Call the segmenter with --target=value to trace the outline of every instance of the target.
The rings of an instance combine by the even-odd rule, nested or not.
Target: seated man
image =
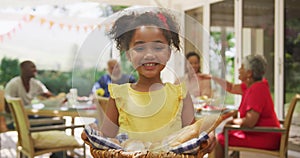
[[[118,60],[110,59],[107,64],[108,74],[103,75],[93,86],[92,91],[93,95],[96,91],[96,90],[102,88],[104,91],[104,97],[109,97],[110,95],[108,91],[108,84],[113,83],[117,84],[132,83],[136,82],[136,80],[133,76],[125,74],[122,73],[120,67],[119,63],[116,61]]]
[[[43,83],[36,79],[35,79],[37,72],[37,70],[35,64],[31,61],[25,61],[20,64],[20,76],[15,77],[10,80],[7,84],[5,88],[5,96],[8,97],[20,97],[25,105],[30,105],[32,100],[35,97],[39,96],[48,97],[52,96],[52,94],[46,87]]]
[[[5,89],[5,97],[17,97],[21,98],[25,106],[26,105],[30,105],[32,100],[36,97],[38,96],[42,96],[47,98],[51,96],[52,96],[52,94],[40,80],[35,79],[37,72],[37,70],[35,64],[31,61],[28,60],[21,63],[20,64],[20,76],[15,77],[13,78],[6,84]],[[50,117],[30,116],[29,117],[30,119],[41,118],[48,118]],[[12,123],[8,125],[9,130],[14,128]]]
[[[38,96],[42,96],[48,98],[53,95],[52,94],[41,81],[35,79],[37,72],[37,70],[35,64],[31,61],[28,60],[21,63],[20,64],[20,76],[15,77],[10,80],[6,85],[5,90],[5,97],[17,97],[21,98],[25,106],[26,105],[30,105],[32,100],[36,97]],[[55,152],[49,157],[53,158],[67,156],[62,152]],[[29,116],[30,119],[41,118],[49,118],[47,117],[33,116]],[[8,125],[7,125],[9,129],[13,129],[13,123],[12,123]],[[50,124],[37,125],[40,126],[55,125],[57,124]]]

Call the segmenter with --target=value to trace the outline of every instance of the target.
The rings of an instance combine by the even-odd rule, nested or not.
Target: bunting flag
[[[50,29],[51,29],[54,24],[54,21],[49,21]]]
[[[18,22],[20,23],[17,23],[17,25],[7,32],[2,34],[0,34],[0,43],[5,42],[3,41],[8,40],[12,39],[13,35],[17,33],[16,32],[22,28],[22,22]],[[24,21],[26,20],[24,19],[23,19]]]
[[[0,43],[3,42],[8,39],[11,39],[16,32],[22,29],[22,25],[25,23],[34,22],[38,22],[42,26],[46,25],[50,27],[48,28],[51,29],[56,25],[62,30],[66,28],[69,31],[75,30],[78,32],[82,30],[85,32],[87,32],[92,31],[96,29],[100,30],[103,28],[106,30],[104,31],[108,31],[112,24],[93,24],[89,25],[85,24],[71,24],[67,23],[57,22],[53,20],[50,20],[46,18],[33,15],[30,14],[30,15],[23,16],[21,21],[13,28],[9,31],[3,34],[0,34]]]
[[[32,21],[34,17],[33,15],[29,15],[29,21]]]

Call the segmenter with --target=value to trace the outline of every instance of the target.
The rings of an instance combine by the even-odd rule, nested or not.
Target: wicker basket
[[[208,148],[208,141],[204,142],[205,143],[200,144],[200,149],[196,155],[181,154],[177,154],[172,152],[167,152],[157,153],[149,152],[145,153],[139,152],[127,152],[120,150],[108,149],[110,150],[102,150],[94,148],[92,144],[89,141],[87,137],[86,138],[82,136],[81,137],[84,141],[84,142],[90,146],[90,151],[93,157],[96,158],[201,158],[206,154],[202,151],[204,151],[207,146]],[[237,110],[231,110],[221,114],[220,116],[215,122],[207,131],[207,133],[209,133],[215,129],[220,123],[228,118],[237,114]]]
[[[87,145],[89,145],[91,154],[94,158],[199,158],[203,157],[205,153],[201,152],[204,150],[200,150],[197,155],[179,154],[178,154],[171,152],[167,152],[157,153],[149,152],[145,153],[139,152],[127,152],[120,150],[111,149],[107,150],[102,150],[94,148],[92,144],[90,143],[88,139],[84,139],[82,138]]]

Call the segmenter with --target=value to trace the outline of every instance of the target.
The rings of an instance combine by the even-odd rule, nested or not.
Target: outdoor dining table
[[[48,116],[53,117],[60,117],[67,116],[71,117],[71,124],[75,124],[75,118],[78,117],[89,117],[96,118],[98,113],[97,114],[96,105],[90,104],[81,104],[76,107],[77,106],[70,107],[66,106],[62,106],[52,107],[54,106],[49,107],[41,104],[32,104],[34,105],[29,105],[25,106],[25,110],[28,115]],[[74,132],[72,129],[72,134],[74,134]]]
[[[96,107],[87,107],[86,109],[84,108],[78,108],[60,107],[50,107],[36,108],[32,106],[26,106],[25,108],[28,115],[34,115],[47,116],[60,117],[64,116],[77,117],[96,117],[97,113],[96,111]]]

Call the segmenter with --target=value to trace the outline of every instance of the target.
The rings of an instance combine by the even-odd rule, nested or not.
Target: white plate
[[[35,109],[41,109],[45,107],[46,106],[42,103],[38,103],[36,104],[32,104],[32,108]]]
[[[78,105],[74,105],[70,108],[79,109],[86,109],[92,107],[93,104],[83,103],[79,103]]]

